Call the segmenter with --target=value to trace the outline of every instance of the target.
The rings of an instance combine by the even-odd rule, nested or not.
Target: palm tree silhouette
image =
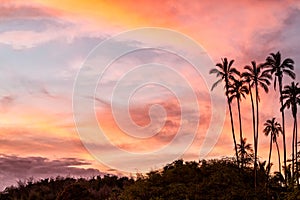
[[[283,107],[282,105],[281,111],[284,112],[284,109],[287,108],[287,109],[291,108],[294,121],[293,132],[293,137],[292,142],[293,140],[292,151],[292,170],[294,176],[294,160],[296,163],[296,177],[297,183],[299,186],[298,173],[298,162],[297,155],[296,157],[298,151],[297,148],[298,141],[297,138],[298,138],[297,133],[297,105],[300,105],[300,89],[298,86],[299,83],[296,83],[292,82],[291,85],[287,85],[285,86],[283,91],[282,92],[282,99],[284,102]],[[296,156],[295,154],[296,151]]]
[[[238,112],[239,121],[240,133],[240,139],[241,145],[243,140],[242,125],[241,115],[240,104],[241,99],[242,101],[242,97],[245,98],[246,98],[246,94],[250,94],[249,93],[248,87],[245,84],[246,82],[240,79],[240,80],[234,78],[233,81],[232,85],[231,83],[228,90],[229,100],[231,102],[235,99],[237,100]]]
[[[242,123],[241,115],[240,102],[242,99],[242,97],[246,98],[246,94],[250,93],[246,85],[245,84],[246,82],[242,80],[238,80],[234,78],[233,77],[233,82],[234,83],[230,84],[228,91],[229,99],[230,104],[233,100],[234,99],[236,99],[238,108],[239,127],[240,129],[240,143],[242,146],[243,140]],[[243,154],[241,154],[241,160],[243,160]],[[243,164],[240,166],[243,167]]]
[[[268,73],[264,71],[264,65],[262,64],[257,65],[255,61],[251,61],[251,66],[249,65],[245,66],[244,68],[246,71],[242,73],[242,77],[248,84],[248,86],[250,94],[252,110],[253,133],[254,141],[254,185],[256,189],[256,183],[257,185],[256,178],[257,173],[256,171],[257,165],[258,143],[258,139],[259,117],[259,111],[258,102],[260,101],[258,87],[261,86],[267,94],[269,90],[268,87],[270,84],[270,79],[272,79],[272,76]],[[255,117],[254,106],[252,91],[252,87],[253,89],[254,87],[255,91],[256,114],[256,116]]]
[[[233,141],[234,141],[234,145],[237,163],[238,167],[239,165],[239,159],[238,155],[237,146],[235,135],[233,118],[231,104],[228,93],[231,80],[233,79],[234,75],[240,75],[240,73],[233,67],[232,66],[234,62],[234,60],[231,60],[228,62],[227,58],[221,59],[222,61],[222,63],[218,63],[216,64],[216,68],[210,70],[209,74],[216,74],[216,77],[219,78],[213,85],[211,89],[212,91],[220,82],[224,81],[225,83],[225,94],[227,98],[227,100],[230,116],[231,125]]]
[[[269,72],[275,76],[274,79],[274,89],[276,89],[277,78],[278,80],[279,86],[280,99],[281,107],[283,106],[282,91],[282,86],[283,76],[284,74],[292,78],[293,79],[295,79],[295,73],[293,72],[294,68],[294,62],[291,58],[287,58],[282,61],[281,55],[279,51],[276,54],[272,53],[266,59],[265,65],[270,68],[266,70],[267,74]],[[285,130],[285,123],[284,112],[283,110],[281,111],[282,117],[282,128],[284,152],[284,168],[287,168],[286,163],[286,151]],[[285,170],[285,177],[287,175]]]
[[[265,128],[264,126],[263,133],[267,136],[271,135],[270,136],[270,145],[268,165],[268,173],[269,175],[271,165],[271,161],[272,147],[272,143],[275,143],[276,145],[278,157],[279,171],[281,174],[281,166],[280,155],[279,148],[277,140],[277,137],[279,137],[279,133],[283,133],[282,129],[281,124],[275,121],[276,119],[274,116],[271,120],[267,120],[264,124]]]
[[[248,139],[244,138],[243,137],[241,144],[239,144],[237,145],[238,149],[238,152],[241,159],[241,166],[242,168],[246,166],[246,164],[250,163],[252,159],[253,155],[253,150],[251,146],[251,144],[247,144],[246,141]]]

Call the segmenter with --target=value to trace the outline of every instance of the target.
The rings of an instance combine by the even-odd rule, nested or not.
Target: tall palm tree
[[[219,78],[213,85],[211,89],[212,90],[221,82],[223,81],[225,84],[225,94],[227,98],[227,100],[230,116],[231,125],[233,141],[234,141],[234,145],[237,163],[239,167],[239,159],[238,155],[237,146],[235,135],[234,125],[232,112],[231,101],[230,103],[228,92],[231,80],[233,79],[234,75],[238,75],[240,74],[236,68],[232,67],[234,60],[231,60],[228,62],[227,58],[225,58],[220,60],[222,60],[222,63],[218,63],[216,64],[216,68],[210,70],[209,74],[216,74],[216,77]]]
[[[264,71],[264,65],[262,64],[257,65],[255,61],[251,61],[251,65],[252,66],[248,65],[243,68],[246,70],[242,75],[243,79],[248,83],[249,92],[250,92],[252,111],[253,132],[254,142],[254,184],[256,189],[256,174],[257,174],[256,170],[257,166],[258,142],[258,138],[259,118],[259,110],[258,103],[260,99],[259,96],[259,92],[258,88],[262,87],[267,94],[269,90],[268,87],[270,84],[270,79],[272,79],[272,76],[268,73]],[[252,91],[252,88],[256,89],[255,90],[256,113],[255,117],[254,106]]]
[[[280,124],[281,123],[276,122],[275,119],[276,121],[275,117],[270,120],[267,120],[264,124],[265,128],[264,126],[263,133],[267,136],[271,135],[270,136],[270,145],[268,165],[268,175],[270,171],[271,161],[272,147],[272,143],[275,143],[276,145],[278,157],[279,171],[281,174],[281,166],[280,155],[279,148],[277,140],[277,137],[279,137],[279,133],[283,133],[282,128]]]
[[[291,58],[287,58],[283,60],[282,60],[280,52],[279,51],[275,54],[276,53],[271,53],[266,59],[265,66],[269,67],[269,69],[265,71],[269,72],[275,76],[274,79],[274,89],[276,89],[277,78],[278,80],[279,86],[280,99],[281,107],[283,106],[282,91],[283,85],[282,87],[283,77],[284,74],[292,78],[293,79],[295,79],[295,73],[293,72],[294,68],[294,62]],[[281,111],[282,117],[282,124],[284,153],[284,168],[287,169],[286,161],[286,151],[285,130],[285,123],[284,110]],[[285,179],[287,175],[287,174],[285,169]]]
[[[284,102],[283,106],[281,109],[282,113],[286,107],[287,109],[291,108],[294,121],[293,132],[292,159],[292,170],[294,176],[294,160],[296,163],[296,176],[297,184],[299,184],[298,176],[297,151],[298,153],[297,146],[298,142],[297,137],[298,139],[297,128],[297,106],[300,105],[300,89],[298,86],[299,83],[296,83],[292,82],[291,85],[287,85],[285,86],[283,91],[282,92],[282,99]]]
[[[235,79],[234,77],[233,81],[234,82],[230,85],[228,90],[229,100],[231,102],[234,100],[232,99],[236,99],[238,108],[239,125],[240,129],[240,143],[241,145],[243,140],[242,125],[241,114],[240,103],[242,99],[243,98],[241,97],[246,98],[246,95],[250,93],[249,92],[248,88],[245,83],[246,83],[244,80],[240,79]]]
[[[249,92],[248,88],[245,84],[245,81],[244,81],[240,79],[240,80],[233,78],[233,82],[229,87],[228,92],[230,104],[233,100],[234,99],[236,99],[238,108],[239,127],[240,129],[239,134],[240,132],[240,143],[242,146],[243,140],[242,121],[241,116],[240,102],[242,99],[242,97],[246,98],[246,94],[250,93]],[[243,156],[239,159],[244,160],[243,155],[243,154],[240,155]],[[243,167],[243,164],[240,166]]]

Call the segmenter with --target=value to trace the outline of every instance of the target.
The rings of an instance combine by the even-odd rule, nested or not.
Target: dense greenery
[[[46,179],[34,182],[30,180],[26,183],[19,182],[18,187],[8,187],[0,195],[1,200],[19,199],[46,200],[72,200],[106,199],[137,200],[159,200],[166,199],[170,200],[205,199],[283,199],[294,199],[297,194],[300,199],[300,195],[297,189],[284,191],[283,182],[283,178],[279,173],[269,176],[264,162],[259,164],[257,174],[257,191],[255,192],[253,181],[253,168],[248,166],[242,169],[238,167],[234,159],[225,158],[218,160],[204,160],[197,162],[186,162],[179,160],[167,165],[163,169],[156,171],[152,171],[145,175],[139,174],[136,179],[107,175],[103,177],[98,176],[91,179],[58,178],[54,179]]]

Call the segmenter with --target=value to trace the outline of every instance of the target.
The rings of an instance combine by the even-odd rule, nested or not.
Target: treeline
[[[254,189],[254,184],[253,168],[247,166],[242,169],[237,165],[234,159],[225,158],[217,160],[204,160],[197,162],[186,162],[179,160],[167,165],[162,170],[152,171],[145,175],[138,174],[137,178],[119,177],[112,175],[107,175],[103,177],[98,176],[90,179],[81,179],[67,178],[45,179],[37,181],[19,182],[18,186],[7,187],[0,195],[1,200],[21,199],[26,200],[93,200],[97,199],[102,200],[108,199],[113,200],[188,200],[235,199],[239,200],[246,199],[295,199],[300,197],[300,192],[297,188],[287,190],[283,185],[284,181],[282,176],[277,173],[271,176],[268,173],[266,162],[260,163],[257,170],[257,190]]]

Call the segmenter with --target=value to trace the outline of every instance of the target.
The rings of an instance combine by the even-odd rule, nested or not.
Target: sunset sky
[[[300,2],[295,0],[277,1],[244,0],[240,1],[185,1],[165,0],[142,1],[54,0],[0,0],[0,169],[0,189],[31,176],[38,178],[60,175],[89,176],[105,173],[124,174],[144,172],[161,167],[176,157],[179,148],[180,157],[186,160],[195,160],[221,157],[234,155],[228,112],[223,125],[222,113],[226,110],[221,84],[216,91],[209,92],[215,77],[207,73],[223,56],[235,60],[234,67],[241,69],[252,61],[263,62],[270,53],[280,51],[284,57],[291,57],[295,62],[296,82],[299,82],[300,70]],[[93,90],[84,90],[74,102],[73,94],[77,86],[77,74],[83,69],[95,76],[101,76],[95,71],[99,60],[90,61],[92,50],[102,42],[121,33],[147,27],[155,27],[173,31],[189,38],[199,44],[203,51],[199,54],[185,42],[149,33],[153,46],[162,46],[172,41],[178,49],[185,50],[188,55],[203,59],[203,65],[198,66],[204,74],[198,76],[191,63],[172,53],[158,50],[142,50],[124,55],[112,63]],[[280,122],[279,97],[271,85],[268,96],[261,91],[259,157],[263,160],[267,160],[269,148],[269,139],[262,134],[263,122],[275,116]],[[242,101],[242,106],[244,135],[249,143],[253,143],[250,98]],[[107,49],[105,55],[98,54],[100,60],[104,60],[123,48],[141,47],[141,42],[138,37],[129,38]],[[111,146],[95,140],[87,141],[81,136],[92,135],[98,131],[91,122],[96,120],[111,143]],[[290,111],[286,111],[286,128],[288,145],[291,139],[292,121]],[[136,67],[155,62],[159,65],[147,66],[122,82],[120,79]],[[216,143],[205,157],[200,156],[205,139]],[[142,85],[145,80],[162,81],[171,88],[156,84]],[[111,103],[117,106],[117,115],[123,124],[115,123]],[[180,83],[181,77],[191,85],[193,96]],[[159,64],[168,66],[177,70],[177,75],[164,71]],[[94,113],[84,113],[88,102],[95,104]],[[171,147],[153,157],[146,153],[157,151],[166,147]],[[113,147],[139,156],[127,157]],[[178,140],[174,139],[181,126],[184,134]],[[84,145],[93,141],[93,152]],[[192,144],[182,151],[189,139],[193,139]],[[117,85],[123,91],[114,96]],[[272,159],[275,165],[278,156],[273,152]],[[141,87],[135,91],[128,90],[135,85]],[[73,107],[79,107],[79,116],[74,112]],[[88,87],[90,83],[87,78],[82,84]],[[129,108],[131,119],[124,115]],[[181,115],[184,110],[187,115],[185,121]],[[136,131],[136,125],[147,128]],[[168,46],[170,51],[177,50],[172,46]],[[237,112],[233,103],[235,120]],[[285,79],[284,83],[290,83],[291,79]],[[95,64],[92,69],[88,68],[91,63]],[[292,149],[288,146],[288,157]],[[81,119],[75,123],[76,116]],[[218,106],[211,106],[218,101]],[[194,126],[197,130],[193,136]],[[213,117],[215,111],[218,117]],[[279,143],[282,148],[281,137]]]

